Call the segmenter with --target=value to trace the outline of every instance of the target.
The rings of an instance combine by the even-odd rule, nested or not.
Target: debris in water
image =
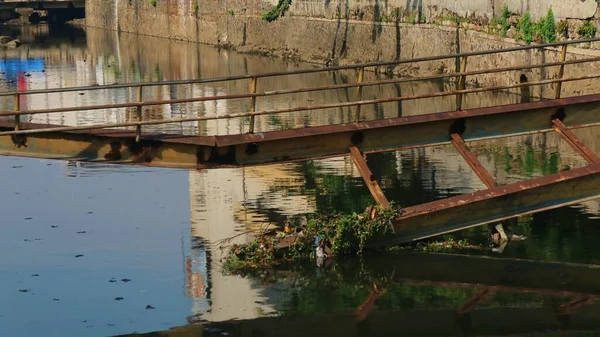
[[[336,256],[352,254],[361,254],[368,241],[375,237],[385,236],[392,232],[391,221],[398,218],[402,212],[398,206],[387,210],[377,206],[367,208],[364,212],[359,214],[341,215],[337,214],[320,216],[316,216],[309,219],[302,217],[294,224],[286,223],[286,229],[270,229],[257,231],[257,238],[250,243],[239,245],[235,244],[231,246],[223,264],[224,270],[233,272],[248,268],[266,267],[278,264],[317,257],[317,261]],[[232,237],[220,242],[221,247],[230,242]]]

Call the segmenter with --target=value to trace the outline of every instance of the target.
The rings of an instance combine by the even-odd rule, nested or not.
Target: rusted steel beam
[[[456,311],[458,315],[464,315],[470,312],[477,306],[485,302],[496,293],[496,290],[486,287],[477,290],[475,294],[458,307]]]
[[[210,137],[196,138],[193,144],[187,143],[187,138],[179,136],[144,134],[140,141],[136,143],[136,132],[124,130],[93,130],[63,133],[45,133],[28,136],[6,136],[0,137],[0,154],[12,156],[109,163],[178,168],[204,168],[198,163],[208,159],[214,152],[214,138]],[[0,130],[9,127],[12,121],[0,120]],[[39,125],[23,123],[23,128],[45,127]]]
[[[402,216],[394,222],[395,236],[371,242],[371,246],[383,246],[408,242],[485,224],[492,223],[533,213],[565,206],[600,197],[600,164],[594,164],[587,167],[575,169],[543,177],[510,184],[410,207],[404,208]]]
[[[81,126],[70,126],[53,129],[39,130],[35,132],[52,132],[129,126],[146,125],[151,125],[211,120],[230,119],[295,112],[367,105],[442,97],[511,89],[564,82],[568,82],[600,78],[600,73],[560,79],[554,79],[499,86],[477,88],[443,92],[431,93],[421,95],[393,97],[338,103],[330,103],[319,105],[299,106],[253,112],[232,113],[221,116],[206,116],[135,122],[128,122]],[[149,101],[145,102],[133,102],[80,106],[76,106],[15,111],[0,111],[0,117],[7,117],[23,115],[30,115],[82,111],[102,110],[106,109],[127,108],[172,104],[200,102],[207,101],[237,99],[253,97],[268,96],[264,93],[225,95]],[[25,130],[11,134],[26,134],[32,132]]]
[[[582,306],[591,304],[598,301],[598,296],[579,296],[567,303],[558,306],[558,312],[563,315],[567,315],[572,314],[577,310],[581,308]]]
[[[554,130],[574,148],[585,160],[592,164],[600,164],[600,158],[590,149],[570,130],[558,119],[553,119],[552,122],[554,126]]]
[[[350,146],[350,155],[355,165],[368,188],[376,202],[381,205],[385,209],[390,209],[390,204],[373,175],[363,157],[359,149],[355,146]]]
[[[461,133],[465,141],[553,131],[550,122],[560,109],[564,115],[564,121],[570,128],[600,125],[600,95],[581,96],[493,107],[395,118],[354,123],[259,133],[221,136],[191,136],[143,133],[141,140],[172,151],[170,156],[165,157],[157,155],[146,159],[149,165],[172,167],[215,167],[268,164],[347,155],[350,146],[359,146],[363,153],[381,152],[414,148],[432,145],[449,144],[449,133]],[[109,144],[117,134],[122,145],[135,138],[135,132],[103,129],[89,130],[73,130],[58,132],[44,132],[39,130],[62,126],[22,123],[22,129],[39,132],[26,135],[14,134],[14,120],[0,118],[0,154],[85,160],[111,162],[104,159],[108,148],[97,148],[101,152],[87,151],[81,152],[82,141],[92,144]],[[198,157],[191,162],[188,154],[197,153]]]
[[[234,147],[235,162],[246,165],[307,159],[313,157],[324,157],[346,154],[349,146],[359,145],[362,152],[367,153],[407,149],[432,145],[448,144],[451,131],[460,132],[466,141],[551,131],[550,121],[560,108],[566,114],[565,121],[570,126],[590,126],[600,124],[600,95],[590,95],[493,107],[395,118],[339,125],[324,126],[250,134],[223,136],[216,136],[217,147]]]
[[[404,252],[387,256],[365,256],[363,263],[366,269],[377,275],[393,274],[390,282],[420,286],[448,287],[452,288],[471,289],[488,287],[499,292],[509,292],[546,295],[553,297],[566,297],[573,298],[588,295],[600,295],[600,265],[497,257],[472,255],[410,252]]]
[[[476,174],[487,187],[488,188],[492,188],[496,186],[495,180],[490,174],[482,165],[475,155],[467,149],[464,141],[460,135],[455,133],[451,134],[452,143],[460,154]]]

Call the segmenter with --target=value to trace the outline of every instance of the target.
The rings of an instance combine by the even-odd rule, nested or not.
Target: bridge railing
[[[475,93],[506,90],[518,88],[556,84],[555,99],[561,98],[562,83],[600,78],[600,74],[588,74],[580,76],[564,77],[565,66],[600,61],[600,57],[589,57],[578,59],[566,60],[568,46],[582,43],[599,42],[600,38],[595,39],[577,40],[493,50],[416,58],[385,62],[377,62],[279,72],[204,79],[134,83],[46,89],[15,92],[0,92],[0,97],[14,96],[14,111],[0,111],[0,117],[14,117],[14,130],[1,132],[0,135],[9,135],[86,130],[122,127],[136,127],[136,139],[141,139],[143,126],[187,122],[239,118],[250,118],[248,133],[254,133],[256,116],[345,107],[355,107],[355,122],[361,121],[361,106],[392,102],[397,102],[449,96],[457,96],[457,110],[461,109],[464,95]],[[121,103],[21,110],[20,97],[27,95],[121,89],[136,89],[136,101]],[[101,110],[116,108],[136,108],[136,121],[87,125],[83,126],[66,126],[22,130],[20,116],[29,115]],[[143,120],[142,111],[143,107],[150,106],[235,99],[250,99],[250,111],[234,113],[220,116],[205,116],[151,120]],[[238,81],[250,80],[248,93],[145,101],[142,98],[144,88],[158,86],[204,84]],[[286,108],[257,111],[257,98],[281,95],[343,89],[357,88],[357,100]],[[468,59],[475,56],[481,56],[560,47],[559,61],[470,71],[466,70]],[[268,78],[339,71],[352,70],[358,72],[357,82],[351,83],[284,89],[258,92],[257,85],[259,80]],[[366,100],[362,99],[362,91],[364,87],[392,84],[406,83],[433,80],[457,80],[457,90],[419,95],[390,97]],[[365,70],[386,68],[391,69],[400,65],[445,60],[456,60],[458,71],[439,75],[398,78],[370,81],[364,81]],[[466,77],[506,72],[539,69],[559,66],[557,78],[529,82],[466,89]]]

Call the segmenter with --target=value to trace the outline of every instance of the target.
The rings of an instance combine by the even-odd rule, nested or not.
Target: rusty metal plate
[[[600,197],[600,165],[595,165],[571,170],[551,175],[448,198],[411,207],[405,208],[400,219],[395,221],[394,226],[396,237],[373,241],[372,246],[388,245],[408,242],[489,223],[492,223],[533,213],[565,206]]]

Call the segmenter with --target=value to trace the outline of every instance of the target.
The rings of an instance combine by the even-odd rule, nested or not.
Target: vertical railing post
[[[256,94],[257,86],[257,82],[258,78],[256,77],[252,77],[250,84],[250,93],[252,94]],[[249,133],[254,133],[255,125],[255,116],[252,114],[250,118]],[[251,105],[250,109],[251,113],[252,113],[256,112],[256,96],[252,96],[251,99]]]
[[[559,99],[561,97],[562,85],[562,81],[558,81],[557,84],[555,94],[555,99]],[[564,44],[561,49],[560,62],[565,62],[566,58],[567,50],[567,44]],[[564,74],[564,70],[565,66],[564,63],[559,66],[558,79],[562,80]]]
[[[467,62],[467,56],[463,56],[461,59],[460,64],[460,69],[459,69],[461,74],[458,79],[458,88],[456,88],[460,91],[466,89],[466,76],[463,74],[466,72]],[[456,102],[457,110],[462,110],[463,93],[458,93],[456,96]]]
[[[360,67],[358,70],[358,83],[363,83],[364,77],[364,67]],[[362,95],[363,87],[364,86],[360,85],[357,88],[357,100],[360,101],[362,100]],[[356,108],[356,122],[360,122],[361,105],[359,103]]]
[[[19,93],[15,93],[14,98],[14,110],[15,112],[19,112],[20,110],[20,95]],[[15,128],[14,126],[15,131],[19,131],[21,128],[21,126],[20,115],[16,114],[15,117]]]
[[[137,92],[136,97],[137,95],[137,101],[138,105],[137,105],[136,109],[136,113],[137,121],[140,122],[142,121],[142,106],[138,104],[141,103],[142,101],[142,86],[138,84],[137,88]],[[141,123],[136,126],[136,142],[139,142],[141,138],[141,133],[142,127]]]

